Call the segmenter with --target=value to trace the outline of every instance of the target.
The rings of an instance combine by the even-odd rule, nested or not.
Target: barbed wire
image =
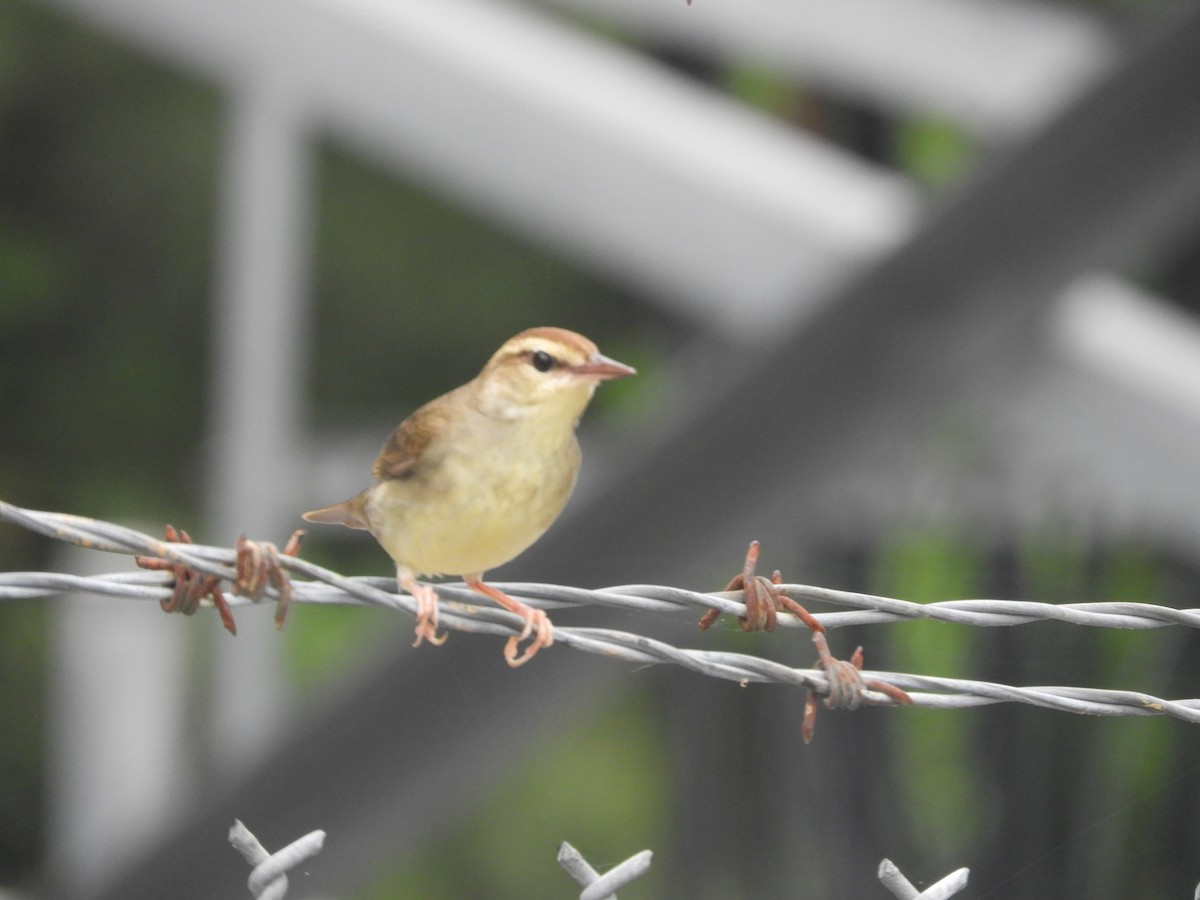
[[[266,850],[255,835],[239,820],[235,820],[228,834],[228,841],[254,868],[248,880],[248,887],[256,900],[284,900],[289,886],[287,872],[322,851],[326,835],[323,830],[314,830],[272,854]],[[583,888],[578,900],[617,900],[616,892],[644,875],[651,867],[653,853],[649,850],[639,851],[601,875],[573,845],[563,840],[557,854],[557,863]],[[899,900],[945,900],[966,889],[970,869],[960,868],[920,892],[892,861],[885,858],[880,862],[877,872],[878,881]]]
[[[287,872],[319,853],[323,848],[326,833],[322,830],[314,830],[272,854],[265,849],[255,835],[239,820],[235,820],[228,834],[228,841],[254,868],[248,880],[248,887],[256,900],[284,900],[289,886]],[[574,846],[563,840],[557,854],[557,863],[583,888],[578,900],[618,900],[615,893],[650,871],[653,854],[649,849],[638,852],[601,875]],[[922,890],[918,890],[891,859],[883,858],[877,869],[877,879],[898,900],[948,900],[968,887],[970,870],[964,867],[954,871]],[[1193,895],[1200,900],[1200,884]]]
[[[311,832],[272,854],[267,851],[252,832],[239,820],[235,820],[228,834],[229,842],[253,868],[248,880],[249,889],[256,900],[282,900],[286,896],[289,884],[287,872],[320,852],[324,845],[325,833],[322,829]]]
[[[1058,621],[1081,626],[1138,629],[1180,626],[1200,629],[1200,609],[1182,610],[1135,602],[1055,604],[1028,601],[958,600],[927,604],[798,584],[779,584],[776,589],[798,601],[848,607],[848,611],[815,613],[814,617],[827,629],[858,624],[929,620],[976,626],[1008,626],[1040,621]],[[1018,687],[978,680],[865,670],[863,680],[883,682],[905,690],[915,706],[950,709],[1013,701],[1082,715],[1164,715],[1200,724],[1200,699],[1168,700],[1140,692],[1061,686]],[[554,643],[637,664],[669,663],[708,676],[741,683],[771,682],[795,685],[828,697],[830,689],[828,674],[820,668],[798,668],[751,654],[722,650],[685,649],[648,636],[605,628],[557,626]],[[0,519],[52,538],[95,550],[160,559],[232,585],[235,581],[239,554],[234,549],[164,541],[114,523],[75,515],[27,510],[0,500]],[[598,606],[662,615],[713,610],[739,618],[747,614],[741,591],[707,593],[660,585],[624,585],[595,590],[533,583],[495,583],[496,587],[530,605],[545,609]],[[261,594],[269,599],[302,603],[377,606],[416,614],[416,603],[389,578],[347,577],[299,558],[279,554],[274,561],[291,575],[288,598],[282,598],[277,584],[263,584]],[[42,572],[0,573],[0,600],[37,598],[67,591],[163,602],[171,599],[173,576],[167,572],[134,571],[92,576]],[[522,631],[524,621],[505,610],[472,602],[479,596],[459,582],[436,585],[442,601],[441,624],[448,629],[509,637]],[[860,702],[870,705],[894,705],[895,699],[878,690],[862,690]],[[777,618],[780,627],[808,627],[782,611]],[[230,596],[227,603],[234,608],[254,602],[248,597]]]
[[[878,867],[877,876],[881,883],[899,900],[946,900],[965,889],[969,878],[969,869],[965,868],[958,869],[921,891],[914,886],[891,860],[884,858]]]
[[[653,853],[648,850],[640,851],[601,875],[592,867],[579,851],[564,840],[560,845],[557,857],[558,864],[583,888],[578,900],[617,900],[616,891],[626,886],[649,870]]]

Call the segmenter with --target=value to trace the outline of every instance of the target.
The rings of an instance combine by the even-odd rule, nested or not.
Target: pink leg
[[[488,597],[506,609],[523,618],[525,625],[520,635],[509,638],[504,651],[505,659],[510,666],[517,667],[529,661],[541,648],[552,646],[554,639],[553,625],[544,611],[532,608],[510,597],[499,590],[484,583],[481,573],[464,576],[465,583],[472,589]],[[518,655],[519,642],[533,635],[533,641],[522,654]]]
[[[419,646],[424,639],[436,646],[444,644],[449,634],[437,634],[439,608],[437,595],[432,585],[419,583],[412,574],[407,572],[398,572],[397,580],[400,587],[415,599],[417,606],[417,621],[415,629],[416,639],[413,646]]]

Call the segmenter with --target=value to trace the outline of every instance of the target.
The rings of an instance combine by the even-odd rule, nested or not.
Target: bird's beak
[[[631,367],[597,353],[591,355],[586,362],[570,367],[573,373],[599,380],[611,380],[626,377],[636,374],[636,370]]]

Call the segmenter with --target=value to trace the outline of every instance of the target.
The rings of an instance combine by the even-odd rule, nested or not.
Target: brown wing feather
[[[410,478],[415,472],[432,438],[444,430],[446,416],[444,404],[436,400],[418,409],[398,426],[387,441],[373,465],[373,474],[378,480]]]

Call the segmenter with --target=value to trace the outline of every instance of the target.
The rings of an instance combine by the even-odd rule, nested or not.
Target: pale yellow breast
[[[571,430],[551,442],[518,428],[501,430],[477,442],[455,442],[413,478],[382,481],[372,488],[366,510],[373,534],[394,560],[417,573],[457,575],[481,573],[510,561],[537,540],[560,514],[573,488],[579,464],[579,451]]]

